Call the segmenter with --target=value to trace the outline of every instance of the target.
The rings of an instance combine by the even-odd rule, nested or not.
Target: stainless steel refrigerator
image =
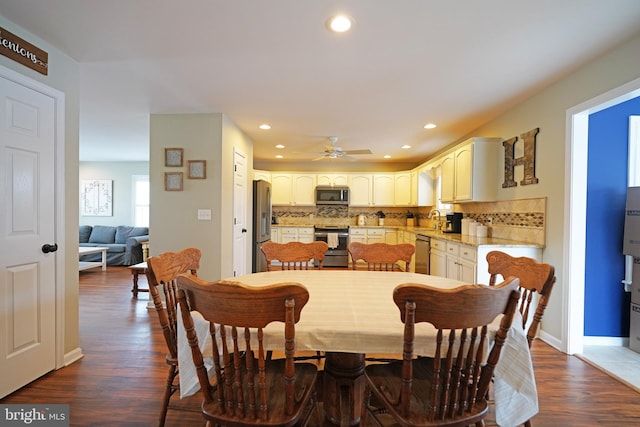
[[[626,289],[631,291],[630,324],[630,333],[629,348],[640,353],[640,187],[628,187],[627,194],[625,212],[624,234],[623,245],[623,252],[626,256],[625,280],[623,280]]]
[[[253,181],[253,222],[252,245],[253,249],[252,272],[258,272],[267,271],[265,258],[261,250],[262,243],[271,240],[272,197],[271,199],[271,186],[269,182],[262,180]]]

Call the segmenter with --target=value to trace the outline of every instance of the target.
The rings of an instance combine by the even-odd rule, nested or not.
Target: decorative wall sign
[[[10,32],[5,29],[0,27],[0,54],[1,54],[44,75],[48,75],[48,53],[40,49]]]
[[[188,160],[188,177],[191,179],[206,179],[206,160]]]
[[[165,148],[165,167],[183,167],[183,148]]]
[[[81,183],[81,216],[113,216],[113,210],[112,203],[113,199],[112,194],[112,180],[83,180]]]
[[[514,146],[519,137],[514,137],[502,143],[505,148],[504,163],[504,181],[501,188],[516,187],[517,183],[514,179],[514,172],[515,166],[524,165],[524,176],[520,183],[522,185],[528,185],[538,183],[538,179],[535,175],[535,163],[536,137],[540,128],[536,128],[520,135],[524,143],[524,155],[518,158],[514,158]]]
[[[165,191],[183,191],[183,172],[165,172]]]

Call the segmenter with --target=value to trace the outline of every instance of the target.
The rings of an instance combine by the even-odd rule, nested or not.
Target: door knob
[[[58,249],[58,245],[56,244],[44,244],[41,249],[42,249],[42,252],[45,253],[56,252]]]
[[[246,233],[247,231],[248,230],[244,228],[240,231],[243,233]]]

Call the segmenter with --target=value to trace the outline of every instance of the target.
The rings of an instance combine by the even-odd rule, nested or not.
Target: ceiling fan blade
[[[353,162],[353,161],[357,161],[358,159],[354,157],[348,155],[344,155],[340,157],[342,158],[342,159]]]
[[[326,156],[324,155],[321,156],[313,159],[310,161],[318,161],[326,158]]]
[[[342,151],[345,153],[351,155],[370,154],[372,154],[371,150],[367,149],[362,149],[360,150],[352,150]]]

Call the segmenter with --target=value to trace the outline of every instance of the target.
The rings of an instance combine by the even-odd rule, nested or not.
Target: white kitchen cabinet
[[[350,206],[371,206],[373,201],[372,199],[373,185],[373,176],[370,174],[349,174],[350,202]]]
[[[478,138],[474,137],[462,143],[452,152],[444,156],[441,161],[442,174],[441,183],[441,202],[446,203],[454,203],[472,201],[492,201],[496,199],[499,172],[497,167],[501,138]]]
[[[476,283],[476,249],[470,246],[451,242],[446,242],[446,277],[449,278],[462,281],[466,283]]]
[[[306,227],[302,228],[298,228],[298,241],[304,243],[310,243],[314,241],[314,228],[312,227]]]
[[[298,232],[296,227],[281,227],[280,230],[280,243],[285,244],[291,242],[298,241]]]
[[[410,244],[415,246],[416,237],[416,233],[415,233],[411,231],[405,230],[403,234],[403,243],[405,243]],[[412,256],[410,266],[410,270],[411,272],[415,272],[415,251]]]
[[[279,243],[300,242],[305,243],[309,243],[314,241],[314,227],[278,227],[280,236],[279,237]],[[276,227],[272,227],[272,237],[273,235],[273,231]]]
[[[447,276],[446,243],[444,240],[438,240],[432,238],[430,241],[430,275],[445,277]]]
[[[398,240],[398,231],[394,229],[385,229],[385,243],[390,244],[397,244]]]
[[[344,173],[345,174],[318,173],[316,179],[317,177],[317,186],[348,186],[349,184],[348,174]]]
[[[367,229],[367,238],[366,242],[367,244],[378,243],[385,243],[386,233],[385,229]]]
[[[360,228],[350,227],[349,230],[349,241],[350,243],[354,242],[363,243],[363,244],[367,243],[367,233],[365,228]]]
[[[271,227],[271,241],[277,243],[281,243],[280,238],[279,228],[275,227]]]
[[[263,180],[269,182],[271,182],[271,172],[267,171],[258,170],[254,170],[253,173],[253,180]]]
[[[315,205],[315,195],[314,191],[316,186],[316,174],[287,173],[271,173],[272,195],[272,205],[312,206]]]
[[[394,206],[409,206],[417,204],[417,192],[416,183],[413,182],[417,173],[413,172],[403,172],[395,174],[394,187]],[[413,196],[415,192],[416,196],[414,198]]]
[[[315,198],[316,176],[315,174],[293,174],[292,176],[293,188],[292,186],[293,201],[296,206],[315,206]]]
[[[272,205],[292,205],[292,194],[293,178],[290,173],[271,173],[272,197]]]
[[[373,206],[394,206],[395,202],[395,174],[373,174]]]

